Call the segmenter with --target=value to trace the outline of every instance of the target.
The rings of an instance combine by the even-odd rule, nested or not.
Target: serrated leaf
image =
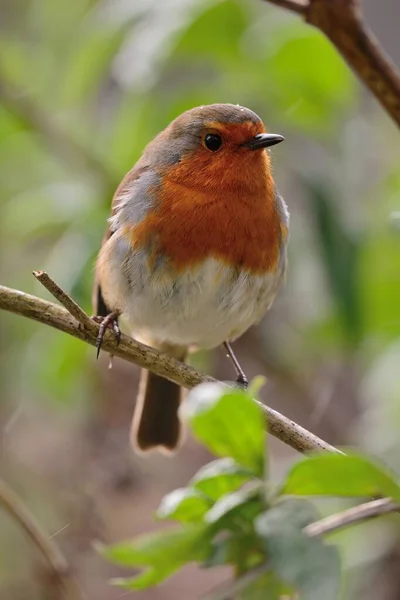
[[[354,497],[359,496],[365,497],[388,496],[400,502],[400,488],[398,483],[385,467],[381,466],[367,458],[359,455],[321,454],[308,458],[298,463],[291,469],[281,490],[281,494],[306,495],[321,495]]]
[[[214,524],[221,520],[225,528],[237,522],[238,517],[245,521],[251,522],[255,517],[264,507],[262,496],[263,488],[260,484],[259,486],[253,486],[249,489],[240,490],[226,495],[219,499],[209,511],[204,515],[204,521],[209,524]]]
[[[253,477],[251,471],[242,467],[231,458],[227,457],[228,458],[218,459],[207,464],[200,469],[194,476],[190,482],[190,485],[199,490],[213,500],[217,500],[222,496],[236,490]]]
[[[302,598],[309,600],[337,600],[340,584],[340,563],[337,549],[324,543],[321,539],[308,537],[303,531],[304,526],[310,523],[310,518],[314,517],[315,509],[308,503],[303,500],[290,499],[279,503],[268,511],[258,517],[255,522],[255,529],[264,543],[271,569],[284,581],[297,588],[301,594]]]
[[[156,516],[160,519],[172,519],[187,523],[191,522],[200,521],[205,513],[209,510],[211,503],[201,491],[189,487],[177,489],[165,496],[162,500]]]
[[[125,578],[114,580],[114,584],[131,589],[143,589],[159,583],[188,563],[195,561],[204,562],[211,551],[211,541],[212,533],[203,523],[188,527],[163,531],[141,536],[131,541],[121,543],[107,547],[102,547],[100,551],[103,556],[112,562],[129,567],[149,567],[144,571],[135,577]]]
[[[236,460],[240,465],[250,468],[253,473],[260,477],[264,474],[265,434],[265,422],[263,414],[259,406],[246,392],[238,390],[216,383],[204,383],[194,388],[189,394],[186,400],[181,406],[181,416],[188,421],[195,436],[201,441],[215,454],[219,456],[229,456]]]

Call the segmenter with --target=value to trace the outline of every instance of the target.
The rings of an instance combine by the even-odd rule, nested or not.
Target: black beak
[[[270,134],[264,133],[257,135],[248,142],[243,145],[252,150],[256,150],[266,148],[277,144],[281,142],[286,138],[278,134]]]

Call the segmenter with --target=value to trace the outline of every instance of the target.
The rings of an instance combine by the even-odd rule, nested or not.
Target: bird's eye
[[[220,148],[222,145],[222,139],[220,135],[216,134],[206,134],[205,138],[204,139],[204,143],[207,149],[213,152],[217,152]]]

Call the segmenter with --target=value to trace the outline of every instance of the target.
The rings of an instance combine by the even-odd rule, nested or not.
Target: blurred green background
[[[290,265],[287,284],[261,326],[248,332],[235,347],[248,376],[267,375],[268,383],[262,392],[263,400],[335,445],[355,445],[380,457],[400,471],[400,231],[390,214],[400,210],[400,138],[398,130],[321,34],[288,13],[257,0],[103,0],[0,0],[0,283],[49,298],[30,272],[43,268],[89,312],[94,263],[114,190],[150,139],[182,111],[200,104],[219,102],[242,103],[259,113],[271,131],[283,134],[287,141],[272,151],[275,178],[291,212]],[[109,587],[106,580],[120,572],[102,561],[91,548],[94,538],[110,542],[153,528],[152,516],[163,493],[184,484],[209,455],[190,439],[174,460],[156,456],[146,459],[133,456],[127,442],[139,370],[118,360],[109,372],[105,355],[96,363],[94,350],[74,339],[9,313],[0,313],[0,474],[19,492],[38,519],[64,550],[90,599],[117,600],[122,591]],[[399,527],[385,522],[340,535],[346,569],[346,598],[399,599]],[[0,598],[16,600],[51,598],[39,557],[8,516],[0,512]],[[189,567],[158,589],[136,594],[138,599],[194,599],[230,575],[228,570],[208,572]],[[399,65],[400,51],[394,24],[400,20],[400,5],[387,0],[380,10],[372,0],[366,3],[368,20]],[[222,351],[192,357],[195,365],[225,380],[233,377]],[[272,469],[276,480],[297,454],[275,440],[271,441]]]

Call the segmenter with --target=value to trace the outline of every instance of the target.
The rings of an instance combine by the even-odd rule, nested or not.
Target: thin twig
[[[103,342],[103,350],[155,373],[181,386],[189,389],[203,382],[216,380],[175,359],[137,341],[126,335],[122,335],[119,345],[116,344],[115,338],[111,332],[107,330]],[[94,333],[82,328],[66,309],[55,304],[17,290],[11,289],[0,285],[0,308],[37,321],[57,329],[95,346],[98,328],[96,323]],[[339,452],[338,450],[291,420],[265,405],[260,404],[265,412],[269,433],[276,437],[296,450],[305,453],[318,451]]]
[[[97,332],[97,327],[95,323],[69,295],[44,271],[33,271],[34,276],[60,303],[84,328],[93,333]]]
[[[322,451],[343,454],[340,450],[331,445],[293,421],[271,408],[259,402],[258,403],[265,412],[268,430],[270,434],[279,439],[299,452],[304,453],[318,452]]]
[[[304,17],[305,21],[314,26],[324,33],[342,55],[348,64],[370,90],[396,123],[400,126],[400,74],[375,37],[368,27],[363,17],[359,0],[310,0],[304,5],[294,0],[264,0],[271,4],[278,5]]]
[[[66,559],[57,546],[46,534],[15,492],[8,486],[4,480],[0,479],[0,504],[9,514],[16,521],[17,521],[36,546],[49,566],[51,573],[54,578],[62,588],[65,596],[69,600],[83,600],[83,596],[76,582],[72,579],[69,566]]]
[[[384,498],[365,503],[324,518],[307,526],[304,530],[307,535],[312,536],[319,536],[328,534],[358,522],[377,517],[386,514],[400,511],[400,505],[388,498]]]

